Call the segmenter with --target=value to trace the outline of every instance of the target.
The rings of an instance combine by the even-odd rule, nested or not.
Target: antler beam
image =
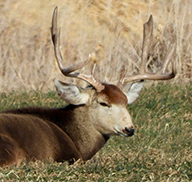
[[[99,92],[104,89],[104,85],[103,85],[99,82],[94,79],[93,74],[89,75],[82,74],[78,72],[73,72],[75,71],[82,68],[83,67],[89,63],[91,59],[91,55],[89,55],[89,59],[85,61],[79,63],[71,66],[67,68],[66,69],[63,65],[63,58],[61,54],[59,46],[60,40],[60,32],[57,27],[57,13],[58,9],[57,6],[54,10],[52,18],[52,23],[51,32],[52,40],[54,47],[54,51],[55,55],[59,68],[64,75],[68,77],[72,77],[81,79],[89,83]],[[93,70],[92,73],[94,72]]]
[[[134,81],[147,80],[167,80],[175,77],[177,71],[174,63],[172,60],[172,72],[170,73],[165,73],[168,66],[171,61],[172,56],[175,50],[175,45],[172,46],[172,47],[166,56],[165,61],[161,69],[156,73],[148,73],[146,69],[147,69],[147,61],[149,50],[151,49],[153,38],[153,19],[152,14],[149,18],[148,23],[147,21],[144,25],[143,34],[143,42],[141,60],[141,66],[140,73],[136,75],[132,75],[125,78],[125,69],[122,69],[119,82],[117,83],[118,87],[122,89],[126,83]]]

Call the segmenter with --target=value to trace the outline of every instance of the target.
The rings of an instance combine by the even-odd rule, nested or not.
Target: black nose
[[[125,128],[126,132],[127,132],[127,136],[131,136],[134,135],[134,131],[136,130],[133,129]]]

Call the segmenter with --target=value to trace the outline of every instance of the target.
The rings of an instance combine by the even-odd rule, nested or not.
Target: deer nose
[[[127,136],[131,136],[134,135],[134,131],[136,131],[132,128],[127,128],[126,126],[125,130],[127,134]]]

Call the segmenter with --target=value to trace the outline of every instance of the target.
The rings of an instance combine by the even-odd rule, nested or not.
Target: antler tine
[[[63,59],[59,48],[60,36],[60,31],[58,31],[57,26],[57,8],[58,10],[57,6],[54,10],[52,18],[52,23],[51,32],[52,40],[54,47],[54,51],[57,62],[59,67],[62,72],[62,74],[65,70],[63,64],[62,66]]]
[[[176,67],[174,63],[172,61],[172,72],[167,74],[165,73],[168,66],[171,61],[172,56],[175,50],[175,44],[169,51],[166,56],[165,61],[161,69],[156,73],[148,73],[146,69],[147,67],[147,62],[149,51],[151,48],[153,37],[153,18],[151,14],[148,21],[144,24],[143,35],[143,43],[141,59],[141,66],[140,73],[136,75],[132,75],[125,78],[120,77],[120,80],[118,84],[118,87],[122,88],[126,83],[134,81],[147,80],[167,80],[175,77],[176,73]]]
[[[60,32],[57,27],[57,14],[58,8],[56,7],[53,12],[52,21],[51,33],[53,45],[54,45],[54,49],[55,55],[59,68],[64,75],[70,77],[78,78],[83,80],[89,83],[99,92],[104,89],[104,86],[100,83],[95,80],[93,76],[94,75],[89,75],[81,74],[77,72],[73,72],[83,67],[91,61],[91,56],[89,56],[89,59],[85,61],[79,63],[71,66],[67,68],[66,69],[63,65],[63,58],[61,54],[59,46],[60,40]]]
[[[171,56],[172,58],[174,51],[175,53],[176,48],[176,44],[174,44],[171,48],[170,46],[170,51],[168,51],[168,53],[166,57],[165,62],[162,68],[162,73],[165,73],[168,66],[171,60]],[[175,76],[177,74],[176,65],[175,66],[174,62],[172,62],[172,74]]]
[[[146,73],[147,59],[149,51],[150,50],[153,38],[153,17],[154,16],[150,15],[148,22],[146,22],[143,26],[143,44],[142,48],[141,63],[142,63],[141,66],[140,73]]]
[[[119,81],[117,85],[120,89],[123,89],[124,83],[125,73],[125,69],[124,66],[121,70]]]

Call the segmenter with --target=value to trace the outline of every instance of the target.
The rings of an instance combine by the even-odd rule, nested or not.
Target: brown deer
[[[146,69],[148,54],[152,40],[153,24],[153,19],[151,15],[148,22],[144,24],[144,31],[141,69],[139,74],[125,77],[125,69],[122,70],[118,84],[114,85],[106,83],[101,83],[95,80],[93,76],[94,70],[94,66],[91,75],[82,74],[74,71],[83,67],[89,62],[91,58],[85,61],[67,68],[63,67],[63,59],[59,47],[60,38],[57,26],[57,6],[53,12],[51,32],[55,55],[59,68],[64,75],[70,77],[78,78],[87,82],[92,85],[85,88],[55,80],[55,85],[58,93],[61,98],[70,104],[63,108],[23,108],[4,111],[0,113],[0,166],[10,165],[14,164],[19,165],[24,160],[28,161],[33,160],[45,160],[50,158],[56,161],[66,161],[73,162],[76,160],[81,159],[85,161],[91,158],[96,152],[100,150],[107,141],[111,135],[117,135],[125,137],[134,135],[134,127],[130,116],[126,108],[127,104],[133,103],[137,98],[143,86],[143,80],[167,80],[175,77],[176,69],[173,63],[171,73],[166,73],[166,69],[171,59],[174,49],[174,47],[167,55],[161,70],[156,73],[149,73]],[[138,81],[132,84],[128,93],[121,91],[127,82]]]

